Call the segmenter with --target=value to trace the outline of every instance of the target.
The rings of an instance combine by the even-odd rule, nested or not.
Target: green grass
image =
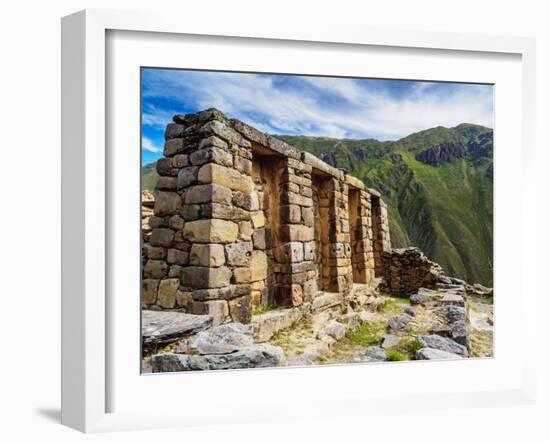
[[[253,315],[257,315],[265,313],[277,309],[277,306],[273,304],[268,304],[264,305],[256,306],[253,309],[252,313]]]
[[[385,320],[380,321],[369,321],[365,322],[360,326],[354,330],[349,332],[343,340],[345,344],[352,344],[364,346],[377,345],[380,341],[385,333],[387,324]]]
[[[387,353],[387,361],[402,361],[407,360],[407,356],[402,353],[401,353],[398,351],[393,350],[389,350]]]

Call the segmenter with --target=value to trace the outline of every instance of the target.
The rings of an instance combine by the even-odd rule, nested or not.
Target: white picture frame
[[[109,204],[111,198],[108,182],[113,165],[109,163],[106,124],[108,117],[107,32],[151,32],[175,36],[210,36],[279,41],[291,44],[300,42],[390,48],[467,52],[483,58],[483,54],[507,54],[521,58],[521,96],[520,147],[522,184],[515,195],[522,200],[517,265],[519,275],[525,275],[535,255],[535,209],[534,174],[530,173],[534,161],[535,57],[534,39],[409,31],[394,31],[334,26],[318,29],[313,24],[296,28],[285,24],[218,22],[206,17],[197,17],[184,23],[176,17],[110,11],[86,10],[63,18],[62,25],[62,360],[62,423],[80,431],[93,432],[175,426],[208,425],[213,418],[218,422],[255,421],[314,416],[367,414],[375,410],[438,409],[443,408],[496,405],[506,403],[533,403],[535,391],[535,359],[528,356],[533,353],[535,324],[521,316],[525,351],[520,354],[514,377],[488,389],[479,388],[460,392],[428,391],[425,395],[392,391],[377,396],[376,404],[359,390],[354,396],[342,392],[326,398],[312,397],[304,411],[304,403],[290,401],[286,407],[271,407],[267,398],[255,397],[253,405],[246,397],[234,398],[240,416],[205,415],[203,411],[208,404],[198,405],[192,413],[181,410],[143,409],[131,411],[113,411],[109,404],[109,393],[113,387],[109,373],[112,356],[108,331],[113,319],[108,296],[110,255],[108,245],[111,238]],[[273,382],[288,382],[290,378],[303,376],[305,369],[265,370],[259,374],[225,373],[221,376],[268,377]],[[517,283],[520,290],[516,303],[518,311],[525,311],[536,302],[534,280],[520,277]],[[328,380],[346,367],[322,368]],[[193,374],[193,384],[206,379]],[[338,407],[327,407],[329,401],[338,401]],[[357,376],[359,367],[354,367],[351,376]],[[496,243],[495,254],[504,253]],[[390,370],[414,370],[410,366]]]

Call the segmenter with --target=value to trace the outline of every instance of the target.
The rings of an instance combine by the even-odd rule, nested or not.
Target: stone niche
[[[158,160],[156,167],[159,174],[158,191],[143,246],[142,307],[147,308],[183,311],[214,316],[214,325],[228,321],[250,322],[253,308],[260,305],[307,308],[321,292],[338,292],[345,299],[354,283],[374,284],[374,270],[385,265],[377,260],[389,245],[387,213],[379,194],[365,187],[362,182],[308,153],[302,152],[237,120],[229,120],[215,108],[193,114],[177,115],[166,128],[164,157]]]

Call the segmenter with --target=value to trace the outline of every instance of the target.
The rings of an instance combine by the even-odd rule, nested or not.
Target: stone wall
[[[436,263],[430,260],[422,253],[420,249],[413,247],[399,249],[394,249],[388,252],[383,252],[384,282],[382,289],[393,295],[400,296],[416,292],[420,287],[429,288],[435,288],[440,276],[444,274],[442,268]]]
[[[176,115],[166,129],[164,157],[158,160],[156,167],[159,174],[158,195],[144,240],[142,303],[144,308],[178,310],[214,316],[214,325],[230,320],[249,323],[253,306],[273,304],[279,307],[298,307],[306,309],[322,291],[339,293],[346,299],[354,283],[374,284],[375,270],[384,268],[382,254],[389,249],[389,233],[386,208],[378,193],[366,188],[362,182],[327,164],[311,154],[300,151],[237,120],[229,120],[219,111],[211,109],[196,114]]]

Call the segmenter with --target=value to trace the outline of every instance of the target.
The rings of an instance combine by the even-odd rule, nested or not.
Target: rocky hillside
[[[493,193],[493,133],[491,129],[469,124],[462,124],[453,128],[437,127],[413,134],[394,142],[381,142],[373,139],[359,140],[296,136],[277,136],[298,148],[312,153],[336,167],[343,168],[364,181],[367,185],[380,191],[389,207],[391,235],[394,247],[416,246],[421,248],[427,256],[440,264],[448,274],[473,282],[479,282],[492,287]],[[142,167],[142,189],[153,191],[158,177],[152,164]]]

